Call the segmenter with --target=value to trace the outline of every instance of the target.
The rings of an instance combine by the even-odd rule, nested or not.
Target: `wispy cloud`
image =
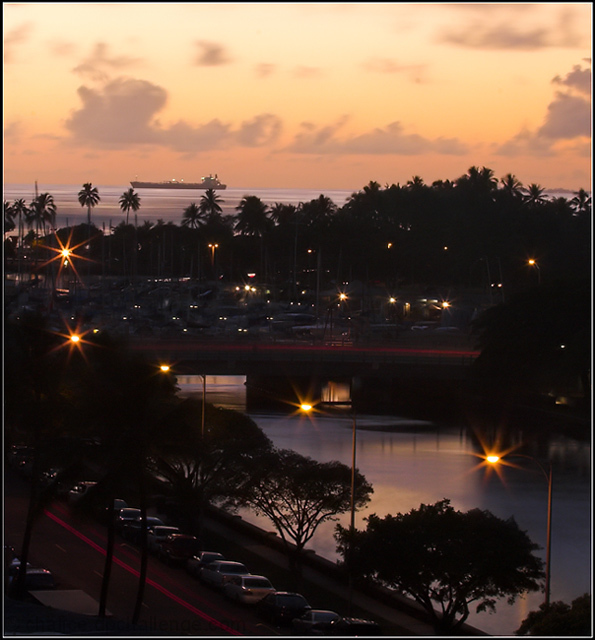
[[[255,66],[255,74],[260,78],[265,78],[270,76],[274,74],[277,68],[277,65],[270,63],[261,63]]]
[[[418,83],[422,82],[426,69],[426,65],[422,64],[409,65],[399,63],[391,58],[373,58],[363,63],[363,68],[368,71],[387,74],[403,74],[409,76],[412,81]]]
[[[303,123],[300,131],[292,143],[286,150],[296,153],[311,154],[321,154],[416,155],[424,153],[433,153],[449,155],[460,155],[466,153],[468,149],[465,144],[454,138],[442,138],[434,139],[426,138],[417,134],[407,134],[401,122],[393,122],[382,128],[378,128],[357,136],[338,137],[339,132],[348,119],[344,117],[333,125],[317,127],[311,123]]]
[[[228,64],[230,63],[232,59],[223,45],[217,43],[200,40],[195,43],[199,50],[194,62],[198,66],[218,66]]]
[[[538,16],[530,14],[532,7],[528,6],[529,13],[522,21],[514,5],[467,5],[474,16],[456,27],[443,27],[436,36],[438,42],[474,49],[531,51],[554,47],[575,48],[586,45],[575,26],[577,17],[571,6],[562,8],[555,23],[547,26],[540,25]],[[491,17],[486,21],[486,13]]]
[[[33,23],[27,22],[13,29],[6,34],[4,38],[4,52],[3,59],[5,64],[15,63],[16,57],[15,53],[18,46],[26,42],[33,31]]]
[[[139,64],[141,60],[137,58],[133,58],[126,56],[117,56],[109,55],[109,46],[101,41],[95,44],[91,54],[80,64],[73,69],[73,72],[77,74],[95,81],[106,81],[109,77],[109,72],[122,70]]]
[[[299,66],[294,69],[292,74],[294,78],[302,79],[315,78],[323,75],[322,71],[319,67],[303,66]]]

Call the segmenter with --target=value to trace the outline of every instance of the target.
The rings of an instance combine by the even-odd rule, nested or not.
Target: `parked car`
[[[258,605],[260,614],[266,619],[277,625],[282,626],[290,625],[292,620],[301,616],[307,611],[312,608],[302,594],[291,592],[277,591],[268,595],[260,601]]]
[[[184,564],[189,558],[200,551],[200,542],[198,538],[191,535],[177,533],[168,536],[161,544],[158,554],[161,559],[171,564]]]
[[[158,554],[161,544],[170,534],[181,533],[178,527],[162,525],[164,526],[156,526],[147,532],[147,540],[148,548],[151,553]]]
[[[124,507],[120,510],[116,520],[115,529],[121,533],[125,525],[133,521],[141,516],[141,510],[137,508]]]
[[[55,589],[55,583],[53,575],[49,570],[38,567],[33,567],[27,562],[25,582],[25,589],[28,591]],[[9,568],[8,583],[9,590],[11,590],[16,581],[20,566],[20,561],[16,558],[11,561]]]
[[[135,519],[124,523],[122,527],[121,534],[124,539],[134,544],[140,544],[141,538],[140,538],[142,527],[142,519],[139,517]],[[146,519],[147,532],[152,530],[157,526],[165,526],[163,521],[159,517],[148,516]]]
[[[223,591],[224,595],[231,600],[245,604],[256,604],[270,593],[275,592],[275,589],[267,577],[262,576],[249,574],[251,575],[243,575],[231,576],[224,586]]]
[[[69,491],[68,496],[68,503],[72,505],[76,504],[79,500],[85,496],[91,489],[97,485],[97,483],[92,481],[82,481],[77,484]]]
[[[374,621],[349,617],[342,617],[332,622],[329,628],[327,635],[336,636],[377,636],[382,635],[381,626]]]
[[[187,572],[195,577],[198,577],[200,570],[206,565],[219,560],[225,560],[225,559],[222,553],[210,551],[203,551],[198,554],[192,556],[187,560],[186,567]]]
[[[250,573],[246,566],[239,562],[223,560],[221,561],[216,561],[207,565],[200,570],[199,577],[200,581],[211,586],[222,588],[226,582],[230,580],[232,576],[243,575],[247,575]]]
[[[329,632],[331,623],[339,619],[340,615],[334,611],[315,609],[310,609],[301,616],[292,620],[291,625],[292,635],[325,635]]]

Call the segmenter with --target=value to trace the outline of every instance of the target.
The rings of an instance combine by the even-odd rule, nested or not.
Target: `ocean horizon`
[[[257,196],[266,204],[271,206],[277,203],[296,205],[316,199],[321,195],[330,198],[338,208],[343,206],[352,195],[362,190],[366,184],[350,190],[330,189],[242,187],[231,187],[216,192],[220,196],[223,215],[236,215],[237,207],[245,196]],[[87,218],[87,207],[82,207],[78,201],[78,194],[83,184],[47,184],[36,182],[32,184],[22,183],[7,183],[3,185],[3,197],[5,202],[12,202],[21,198],[28,204],[36,197],[36,193],[49,193],[53,196],[56,207],[56,228],[72,226],[86,222]],[[205,190],[179,190],[135,189],[139,196],[141,205],[136,215],[139,224],[149,221],[155,223],[160,220],[166,223],[181,224],[184,211],[191,203],[199,203]],[[91,211],[92,222],[98,227],[110,228],[116,226],[126,219],[126,215],[120,208],[119,199],[130,187],[130,182],[119,185],[104,185],[96,182],[92,185],[98,189],[100,201]],[[550,198],[563,197],[570,199],[577,193],[566,189],[547,190],[543,192]]]

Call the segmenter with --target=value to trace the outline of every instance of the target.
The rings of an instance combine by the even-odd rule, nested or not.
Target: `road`
[[[275,635],[274,630],[266,627],[251,609],[231,604],[220,594],[204,586],[187,574],[183,568],[169,567],[151,556],[149,560],[147,581],[139,624],[157,635]],[[76,520],[65,503],[56,502],[47,509],[35,525],[29,560],[32,565],[44,567],[51,570],[56,580],[58,589],[80,589],[99,602],[105,554],[106,528],[96,522]],[[123,621],[130,621],[135,604],[140,558],[139,550],[117,538],[107,609],[114,617]],[[20,548],[26,518],[28,485],[12,469],[5,469],[5,544]]]

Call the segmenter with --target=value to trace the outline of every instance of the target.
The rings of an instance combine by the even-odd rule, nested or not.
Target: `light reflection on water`
[[[356,527],[365,528],[364,518],[371,513],[381,515],[403,513],[448,497],[454,508],[463,511],[475,508],[485,509],[504,519],[514,517],[519,525],[542,550],[536,552],[545,559],[547,512],[547,482],[539,468],[529,460],[522,460],[520,466],[505,468],[502,477],[478,468],[480,447],[478,442],[466,428],[444,427],[426,422],[383,416],[361,416],[357,415],[356,465],[374,487],[371,504],[356,516]],[[589,444],[558,436],[538,443],[540,448],[534,457],[548,456],[552,460],[554,473],[551,576],[551,600],[568,602],[591,590],[591,450]],[[337,460],[350,466],[352,451],[352,421],[350,415],[339,415],[310,417],[273,414],[250,414],[277,447],[291,449],[322,462]],[[538,609],[544,594],[534,593],[510,606],[503,602],[497,605],[496,614],[470,614],[469,623],[493,635],[512,635],[530,611]],[[241,378],[207,376],[207,401],[230,408],[245,411],[245,388]],[[337,557],[333,535],[335,523],[326,523],[320,526],[309,547],[331,560]],[[268,520],[243,510],[243,518],[268,530],[274,529]],[[195,383],[180,385],[183,393],[202,394],[202,380],[197,378]],[[349,525],[349,514],[345,514],[338,520],[344,527]]]

